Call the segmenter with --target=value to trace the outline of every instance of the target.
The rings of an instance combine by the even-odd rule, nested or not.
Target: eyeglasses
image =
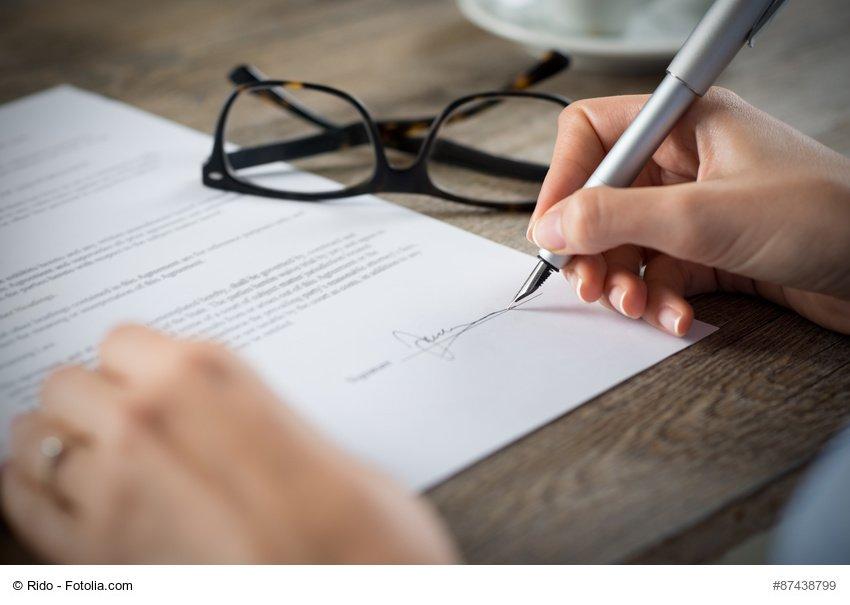
[[[550,162],[557,129],[557,116],[571,101],[559,95],[523,90],[567,68],[569,60],[558,53],[549,53],[540,63],[516,78],[501,91],[468,95],[452,101],[436,116],[396,120],[374,120],[363,104],[348,93],[329,86],[285,80],[268,80],[252,66],[239,66],[228,75],[236,87],[225,102],[217,122],[212,153],[203,167],[203,184],[213,188],[280,199],[314,202],[371,193],[392,192],[425,194],[460,203],[489,208],[526,210],[533,207]]]

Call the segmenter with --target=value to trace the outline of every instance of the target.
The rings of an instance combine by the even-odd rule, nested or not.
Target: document
[[[37,405],[40,382],[49,371],[64,364],[96,364],[96,343],[118,322],[140,322],[179,336],[211,338],[228,344],[248,360],[285,401],[353,454],[366,458],[415,489],[428,487],[712,332],[712,327],[696,321],[689,335],[681,340],[577,299],[563,279],[553,276],[534,298],[511,310],[505,308],[533,265],[534,258],[371,196],[321,203],[289,202],[222,192],[201,186],[200,166],[212,147],[208,136],[97,95],[64,85],[0,107],[0,454],[7,451],[9,421],[16,414]],[[321,178],[303,173],[304,186],[321,186]]]

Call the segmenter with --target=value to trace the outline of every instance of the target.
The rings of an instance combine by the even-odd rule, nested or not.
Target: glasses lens
[[[557,132],[557,118],[564,105],[553,101],[529,97],[514,97],[506,96],[470,101],[456,108],[440,126],[428,159],[428,172],[434,184],[445,192],[471,199],[508,204],[535,201],[551,159]]]
[[[225,139],[230,147],[226,155],[231,174],[244,182],[284,192],[299,193],[326,193],[344,190],[368,181],[375,171],[376,155],[364,118],[351,102],[332,93],[295,86],[270,86],[241,91],[230,110],[225,127]],[[317,176],[304,176],[305,171]]]

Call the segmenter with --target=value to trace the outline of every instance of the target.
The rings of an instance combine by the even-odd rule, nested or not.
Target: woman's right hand
[[[663,143],[631,188],[579,189],[644,104],[647,96],[613,97],[576,102],[564,110],[559,122],[558,143],[527,234],[538,246],[562,254],[577,255],[563,271],[584,302],[598,301],[631,318],[640,318],[679,337],[687,332],[694,315],[686,296],[719,290],[754,294],[786,306],[824,327],[850,334],[850,160],[753,107],[728,91],[714,88],[694,105]]]

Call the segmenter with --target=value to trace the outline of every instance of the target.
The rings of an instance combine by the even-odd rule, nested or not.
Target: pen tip
[[[515,307],[523,300],[532,294],[533,294],[533,291],[525,289],[515,296],[511,302],[508,307],[510,309]]]
[[[514,308],[520,302],[537,291],[546,280],[553,270],[551,266],[541,260],[536,266],[515,296],[508,309]]]

